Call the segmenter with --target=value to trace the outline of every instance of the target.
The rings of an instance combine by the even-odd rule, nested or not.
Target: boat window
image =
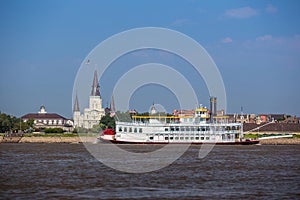
[[[137,128],[134,128],[134,132],[137,133]]]
[[[199,140],[199,137],[195,137],[196,140]]]
[[[170,129],[166,128],[165,127],[165,131],[168,131]]]
[[[180,137],[175,137],[175,140],[178,140],[179,138]]]
[[[165,140],[168,140],[170,138],[166,137],[165,136]]]
[[[186,127],[186,131],[190,131],[190,128],[188,127]]]
[[[206,137],[206,140],[209,140],[209,137]]]
[[[201,137],[201,140],[204,140],[204,137]]]
[[[132,128],[130,126],[129,131],[130,132],[132,132]]]
[[[191,131],[194,131],[194,127],[191,127]]]
[[[122,132],[122,127],[119,127],[119,132]]]
[[[184,131],[184,127],[180,127],[180,131]]]
[[[139,133],[142,133],[142,128],[139,128]]]
[[[206,130],[209,131],[210,131],[210,127],[206,127]]]
[[[180,140],[183,140],[184,138],[185,137],[180,137]]]
[[[188,140],[189,138],[190,137],[185,137],[185,140]]]
[[[200,127],[197,127],[197,131],[200,131]]]
[[[149,139],[152,140],[153,140],[153,136],[150,136]]]
[[[238,126],[237,125],[236,130],[240,130],[240,126]]]
[[[124,132],[127,132],[127,127],[124,127]]]
[[[179,131],[179,127],[175,127],[175,130],[178,131]]]
[[[192,140],[194,140],[194,137],[189,138]]]
[[[170,127],[170,130],[173,131],[174,131],[174,127]]]
[[[170,137],[170,140],[173,140],[173,137]]]

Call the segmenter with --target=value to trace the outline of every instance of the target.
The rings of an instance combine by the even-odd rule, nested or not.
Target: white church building
[[[100,93],[100,87],[98,81],[97,71],[95,71],[94,74],[94,79],[93,81],[91,94],[89,97],[89,107],[84,109],[84,112],[81,114],[79,107],[78,98],[76,94],[73,111],[74,129],[79,127],[88,129],[93,128],[94,125],[98,125],[101,119],[105,114],[105,110],[102,106],[102,99]]]

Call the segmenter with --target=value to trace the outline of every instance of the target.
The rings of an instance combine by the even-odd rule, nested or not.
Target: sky
[[[56,113],[68,118],[72,117],[72,106],[73,85],[78,71],[82,63],[89,53],[101,42],[113,35],[130,29],[144,27],[161,27],[178,31],[192,38],[204,47],[216,64],[222,76],[226,91],[228,113],[239,113],[242,105],[243,112],[259,114],[266,113],[283,113],[300,116],[300,94],[299,90],[300,80],[300,28],[299,24],[300,14],[300,2],[296,0],[274,1],[255,0],[251,1],[238,0],[222,1],[200,1],[190,0],[182,1],[160,0],[144,1],[120,1],[66,0],[0,0],[0,65],[1,69],[0,88],[0,112],[9,114],[19,117],[28,113],[36,113],[41,105],[45,105],[47,112]],[[147,85],[140,88],[133,94],[130,104],[130,108],[145,112],[153,102],[165,105],[168,112],[172,111],[177,105],[173,95],[165,88],[155,85],[151,86]],[[104,108],[109,104],[112,86],[108,80],[117,78],[121,73],[111,70],[107,70],[106,75],[99,80]],[[192,82],[200,102],[205,105],[209,106],[209,95],[204,85],[195,77],[192,71],[186,70],[182,67],[181,72]],[[129,58],[120,58],[115,64],[132,66],[134,56]],[[184,61],[174,59],[170,61],[162,61],[178,68],[185,65]],[[151,58],[143,62],[152,61],[158,57],[154,51],[147,51]]]

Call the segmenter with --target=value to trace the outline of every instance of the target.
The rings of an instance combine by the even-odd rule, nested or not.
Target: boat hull
[[[258,144],[259,142],[259,140],[248,140],[244,141],[226,142],[218,142],[214,143],[202,142],[171,142],[173,143],[167,142],[139,142],[129,141],[111,140],[107,140],[100,138],[100,141],[105,142],[117,144],[193,144],[198,145],[207,144],[224,145],[251,145]]]

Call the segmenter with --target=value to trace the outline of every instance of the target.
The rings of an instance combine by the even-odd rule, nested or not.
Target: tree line
[[[20,130],[23,131],[27,130],[33,127],[34,121],[33,119],[29,119],[28,121],[24,122],[21,119],[14,116],[3,113],[0,112],[0,133],[11,132],[16,132]]]

